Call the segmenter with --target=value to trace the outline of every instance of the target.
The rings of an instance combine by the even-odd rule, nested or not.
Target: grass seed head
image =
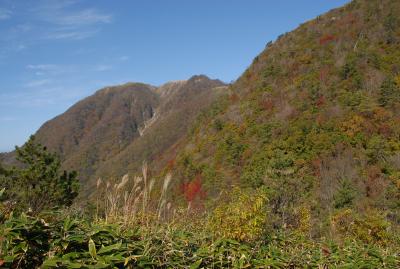
[[[166,192],[171,181],[172,177],[173,176],[169,173],[168,173],[165,178],[164,181],[163,188],[163,192]]]
[[[118,190],[122,189],[128,182],[129,181],[129,177],[128,174],[127,174],[123,176],[121,182],[118,184],[117,189]]]

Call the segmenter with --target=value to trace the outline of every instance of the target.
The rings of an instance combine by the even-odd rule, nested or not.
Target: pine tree
[[[7,197],[15,203],[17,209],[22,210],[30,210],[32,214],[36,214],[46,209],[50,209],[56,207],[70,206],[78,193],[79,185],[76,172],[61,171],[61,163],[59,158],[56,154],[48,152],[46,148],[36,142],[33,135],[23,147],[16,147],[17,160],[22,163],[20,167],[14,167],[9,170],[3,169],[3,178],[6,188]]]
[[[398,86],[394,80],[390,78],[387,78],[381,85],[379,102],[381,106],[386,107],[388,107],[392,106],[400,101],[400,90]]]

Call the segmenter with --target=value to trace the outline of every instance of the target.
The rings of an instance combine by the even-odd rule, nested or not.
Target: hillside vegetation
[[[398,228],[400,222],[400,19],[400,2],[387,0],[354,1],[344,7],[332,11],[302,25],[293,32],[282,35],[276,42],[268,44],[264,52],[255,58],[253,63],[230,89],[230,95],[223,98],[197,122],[185,147],[174,160],[173,174],[184,184],[200,180],[207,195],[214,198],[227,199],[219,194],[222,189],[229,189],[234,185],[244,188],[267,187],[269,194],[269,207],[272,213],[271,220],[275,226],[300,227],[304,213],[309,217],[308,235],[315,237],[341,234],[335,229],[345,229],[348,233],[355,218],[379,218]],[[335,227],[333,219],[342,224]]]
[[[396,0],[355,0],[345,6],[326,13],[269,43],[265,49],[235,83],[221,89],[219,82],[200,77],[144,91],[161,112],[177,107],[182,109],[162,114],[164,120],[151,121],[154,115],[143,119],[134,133],[145,141],[139,146],[135,140],[109,159],[97,163],[91,184],[93,191],[92,200],[83,208],[81,201],[68,208],[57,203],[38,213],[9,206],[9,188],[1,191],[0,265],[9,268],[202,268],[400,268],[400,2]],[[185,85],[196,93],[198,89],[213,89],[201,95],[186,96],[180,89]],[[187,114],[196,102],[204,104],[202,113]],[[0,179],[9,179],[9,169],[0,168]],[[133,173],[145,158],[150,165],[143,164],[141,174]],[[171,134],[180,123],[185,123],[179,135]],[[163,147],[154,148],[164,136],[169,137]],[[42,166],[33,159],[27,161],[33,167]],[[208,95],[220,90],[227,94]],[[204,80],[207,86],[197,87]]]

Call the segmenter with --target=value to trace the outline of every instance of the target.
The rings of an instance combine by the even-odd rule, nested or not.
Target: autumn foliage
[[[187,183],[183,183],[181,186],[181,191],[186,201],[189,205],[190,206],[201,206],[202,202],[206,197],[206,193],[202,186],[202,179],[200,175],[197,175],[194,180],[191,181]]]
[[[336,36],[334,35],[329,34],[325,35],[319,39],[319,43],[320,45],[324,45],[332,41],[336,40]]]

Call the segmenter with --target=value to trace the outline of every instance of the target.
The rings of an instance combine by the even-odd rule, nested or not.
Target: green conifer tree
[[[21,210],[30,210],[32,214],[36,214],[46,209],[50,209],[56,207],[70,206],[78,193],[79,185],[76,172],[61,171],[61,163],[59,158],[56,154],[48,152],[47,149],[35,141],[35,137],[32,135],[23,147],[16,147],[17,160],[22,164],[9,170],[3,168],[1,172],[1,184],[5,186],[8,199],[15,204],[16,209]]]

